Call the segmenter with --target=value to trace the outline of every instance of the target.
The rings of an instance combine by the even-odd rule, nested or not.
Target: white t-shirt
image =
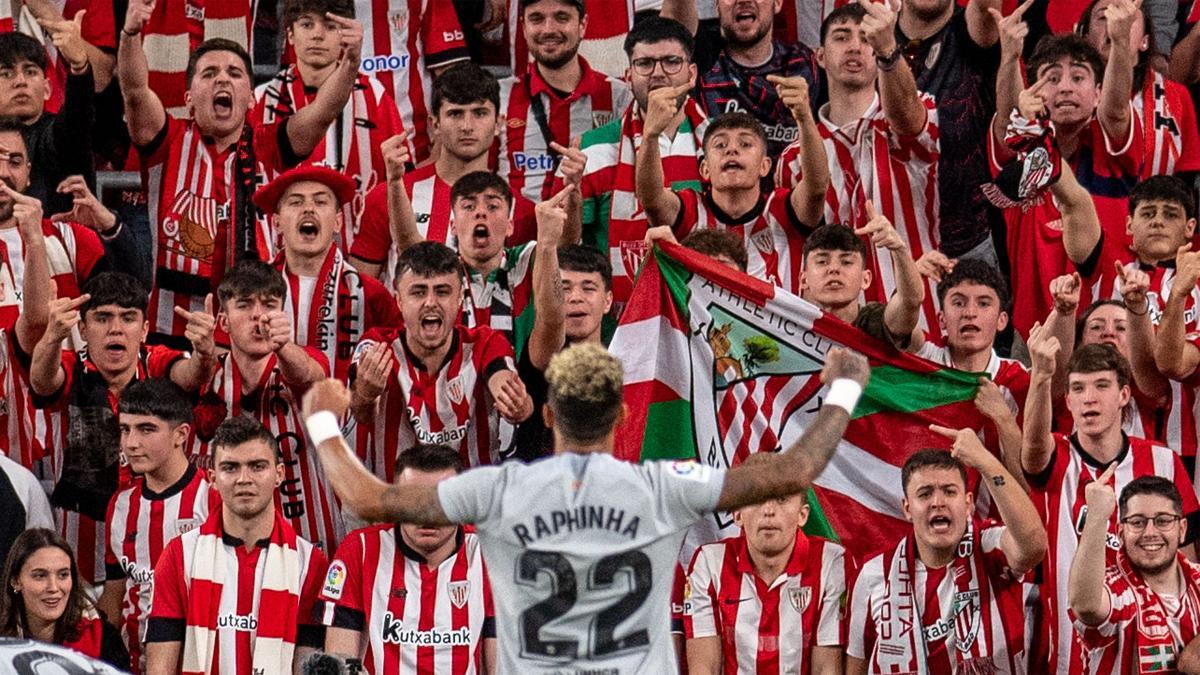
[[[437,485],[441,506],[451,521],[476,524],[488,569],[498,622],[499,672],[536,673],[618,672],[624,675],[670,673],[677,665],[670,633],[670,598],[678,553],[686,528],[716,508],[726,473],[694,462],[651,462],[639,465],[620,461],[609,455],[564,453],[529,464],[513,463],[471,470]]]

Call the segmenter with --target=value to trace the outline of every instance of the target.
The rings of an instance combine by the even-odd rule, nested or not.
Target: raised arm
[[[260,316],[260,330],[267,336],[276,355],[282,377],[287,384],[303,389],[314,383],[324,379],[327,375],[322,365],[304,349],[295,343],[291,314],[284,310],[273,310]]]
[[[1029,28],[1023,17],[1024,13],[1035,0],[1027,0],[1010,14],[1002,17],[999,10],[995,8],[989,8],[988,12],[998,25],[1000,46],[1000,59],[996,80],[996,114],[992,122],[992,139],[997,157],[1003,164],[1014,156],[1011,150],[1003,143],[1011,113],[1019,107],[1020,94],[1025,87],[1021,64],[1021,57],[1025,40],[1029,33]],[[1030,77],[1036,80],[1036,73],[1031,73]]]
[[[980,376],[979,384],[974,401],[976,408],[986,417],[991,420],[997,431],[1001,460],[1007,470],[1023,489],[1028,489],[1021,466],[1022,431],[1013,412],[998,385],[989,378]]]
[[[1061,358],[1056,358],[1056,365],[1051,384],[1051,395],[1056,398],[1066,391],[1066,364],[1075,348],[1076,316],[1082,285],[1078,271],[1074,273],[1057,277],[1050,282],[1049,290],[1054,307],[1044,322],[1044,329],[1059,341]]]
[[[13,203],[13,211],[24,248],[23,255],[24,267],[22,305],[14,329],[18,345],[27,353],[31,353],[46,329],[49,319],[48,306],[54,295],[42,223],[42,208],[39,200],[17,192],[1,181],[0,187]]]
[[[395,135],[384,141],[381,147],[386,169],[388,222],[392,240],[398,254],[402,253],[410,247],[424,240],[417,227],[415,215],[404,181],[406,166],[410,159],[406,135]]]
[[[786,78],[768,74],[767,79],[774,84],[780,97],[797,121],[800,146],[801,178],[793,187],[789,196],[792,209],[800,222],[809,227],[815,227],[823,217],[825,200],[830,181],[830,176],[826,152],[812,113],[807,80],[799,76]]]
[[[587,164],[587,156],[581,149],[582,137],[576,136],[569,147],[554,142],[550,144],[551,149],[558,153],[560,157],[559,171],[563,180],[563,187],[575,187],[567,193],[563,204],[567,216],[559,236],[559,244],[564,246],[580,243],[582,236],[582,193],[581,188]]]
[[[1047,549],[1047,535],[1038,513],[1027,492],[999,460],[983,446],[973,429],[951,429],[931,424],[930,429],[954,441],[950,452],[967,466],[978,471],[986,488],[991,496],[1005,528],[1000,545],[1014,576],[1021,576],[1042,561]]]
[[[1157,368],[1162,374],[1174,380],[1183,380],[1190,376],[1200,364],[1200,350],[1186,339],[1185,308],[1191,293],[1173,292],[1169,296],[1159,321],[1155,351],[1155,360]],[[1190,252],[1190,244],[1184,244],[1178,250],[1176,256],[1176,272],[1173,284],[1174,289],[1193,289],[1200,280],[1200,252]]]
[[[685,96],[691,91],[691,83],[674,87],[664,87],[650,92],[643,127],[642,141],[636,152],[635,167],[635,182],[637,199],[643,206],[651,226],[674,226],[681,207],[680,198],[664,185],[664,176],[658,140],[672,122],[683,113],[680,97]]]
[[[850,414],[870,377],[870,366],[867,358],[837,346],[827,352],[821,379],[831,387],[816,417],[796,443],[784,452],[771,456],[772,461],[734,467],[728,471],[717,507],[717,511],[729,511],[783,496],[804,493],[824,469],[836,449],[850,419]]]
[[[1069,606],[1079,620],[1090,626],[1100,625],[1108,616],[1112,607],[1105,585],[1106,554],[1106,542],[1110,518],[1116,507],[1117,499],[1113,488],[1107,484],[1112,478],[1118,463],[1114,462],[1095,480],[1084,487],[1087,515],[1075,555],[1070,565],[1068,593]]]
[[[1155,358],[1156,346],[1158,338],[1149,315],[1149,302],[1148,295],[1151,279],[1135,262],[1124,266],[1114,261],[1120,281],[1120,288],[1127,315],[1127,342],[1130,352],[1130,362],[1135,384],[1142,392],[1163,405],[1171,394],[1169,381],[1158,369]]]
[[[660,16],[673,19],[684,25],[692,35],[697,34],[699,19],[695,0],[663,0],[660,12]]]
[[[1132,114],[1130,102],[1133,86],[1133,76],[1139,45],[1131,44],[1131,31],[1140,12],[1142,0],[1114,0],[1105,10],[1108,35],[1111,42],[1108,62],[1105,67],[1100,100],[1096,113],[1098,119],[1107,137],[1123,145],[1129,134]]]
[[[1186,85],[1194,83],[1200,79],[1200,20],[1191,25],[1185,36],[1172,48],[1168,74],[1170,78]],[[1200,657],[1200,648],[1197,648],[1197,656]]]
[[[543,371],[548,367],[551,357],[565,345],[565,314],[561,276],[558,258],[558,247],[564,225],[569,216],[566,204],[569,198],[569,192],[578,191],[574,184],[566,186],[552,199],[538,204],[535,208],[538,238],[533,269],[533,297],[535,312],[534,324],[527,347],[531,364],[536,368]]]
[[[920,97],[911,68],[903,57],[898,57],[888,66],[885,61],[879,63],[878,84],[882,109],[892,130],[898,135],[908,137],[917,135],[925,128],[928,115],[926,108]],[[868,0],[858,0],[866,12],[861,24],[866,40],[872,47],[877,58],[885,60],[896,53],[898,47],[895,36],[895,28],[898,16],[899,0],[889,0],[879,3]]]
[[[367,470],[355,456],[341,434],[339,425],[350,405],[350,393],[342,382],[326,378],[312,385],[302,398],[302,407],[310,439],[317,450],[327,479],[343,503],[349,510],[365,520],[376,522],[413,522],[431,525],[451,525],[440,505],[435,485],[388,485]]]
[[[58,7],[50,0],[24,0],[25,5],[30,9],[38,23],[53,37],[59,29],[57,24],[69,22],[79,25],[81,31],[84,16],[88,10],[78,10],[72,19],[68,20],[64,17]],[[82,44],[87,61],[90,65],[94,76],[94,92],[98,93],[106,89],[112,78],[115,62],[114,56],[83,40]]]
[[[1036,324],[1030,331],[1027,345],[1032,363],[1029,388],[1025,406],[1021,467],[1027,475],[1039,475],[1049,464],[1054,448],[1054,441],[1051,431],[1053,419],[1051,385],[1060,348],[1058,340],[1043,326]]]
[[[170,379],[187,391],[197,391],[212,379],[218,366],[214,338],[216,323],[213,307],[213,296],[210,292],[205,298],[204,309],[199,312],[192,312],[176,305],[175,313],[186,321],[185,336],[192,344],[191,358],[179,360],[171,367]]]
[[[1050,186],[1050,191],[1056,202],[1061,215],[1063,234],[1063,243],[1069,259],[1076,264],[1081,264],[1091,256],[1100,240],[1102,231],[1095,205],[1091,195],[1078,181],[1071,167],[1064,158],[1060,178]]]
[[[62,363],[62,344],[82,318],[78,308],[91,297],[85,294],[75,298],[57,298],[49,302],[48,311],[48,324],[41,338],[36,344],[31,354],[30,377],[30,389],[39,396],[51,396],[58,392],[64,384],[66,375]]]
[[[143,46],[141,31],[153,12],[157,0],[130,0],[120,38],[117,62],[117,75],[124,103],[125,116],[131,140],[135,145],[144,146],[153,141],[167,123],[167,114],[159,96],[149,87],[149,69]]]
[[[907,344],[917,327],[925,294],[925,285],[907,243],[886,217],[878,214],[873,203],[869,199],[866,203],[866,214],[869,220],[865,226],[854,231],[856,235],[869,237],[876,249],[886,249],[891,258],[896,275],[896,292],[888,300],[884,309],[884,322],[888,332],[902,344]]]
[[[999,38],[998,30],[995,22],[988,10],[993,9],[999,10],[1002,6],[1002,0],[970,0],[965,11],[965,17],[970,38],[979,46],[986,48],[995,45]]]
[[[287,120],[287,135],[293,152],[299,157],[307,157],[323,139],[329,127],[343,111],[353,92],[358,76],[363,38],[363,25],[358,21],[326,12],[325,18],[336,24],[340,50],[339,60],[333,72],[319,88],[312,102],[304,106]]]

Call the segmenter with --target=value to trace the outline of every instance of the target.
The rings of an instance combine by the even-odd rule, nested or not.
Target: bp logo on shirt
[[[332,600],[336,600],[340,599],[347,576],[346,568],[343,562],[339,560],[335,560],[329,567],[323,589],[323,594]]]

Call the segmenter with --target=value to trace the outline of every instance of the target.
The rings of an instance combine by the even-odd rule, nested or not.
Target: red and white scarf
[[[336,247],[331,247],[318,275],[314,295],[310,302],[307,320],[307,346],[321,351],[325,356],[336,378],[348,381],[349,368],[355,347],[366,331],[366,295],[360,275],[354,267],[347,264],[341,251]],[[282,253],[275,260],[275,267],[283,273],[290,290],[284,301],[286,310],[292,317],[294,326],[300,326],[301,288],[299,276],[289,271]]]
[[[261,579],[257,579],[253,591],[258,600],[259,613],[257,627],[251,635],[253,672],[270,673],[284,673],[292,670],[304,560],[298,550],[296,534],[276,509],[274,526],[265,555],[264,572]],[[217,626],[225,580],[227,551],[222,538],[222,510],[217,508],[200,528],[188,576],[190,580],[185,638],[183,648],[182,675],[208,675],[214,671],[213,661],[214,649],[219,640]]]
[[[941,570],[927,568],[924,593],[918,596],[913,577],[917,568],[917,546],[912,533],[899,543],[887,572],[886,593],[892,597],[907,595],[910,600],[908,611],[892,612],[893,631],[879,633],[893,636],[890,640],[881,639],[876,652],[890,654],[893,672],[920,673],[924,675],[981,675],[997,672],[991,654],[984,651],[989,639],[981,634],[985,630],[982,614],[990,589],[983,566],[983,556],[974,522],[969,521],[951,564]],[[938,588],[947,573],[951,576],[956,589],[949,616],[943,615],[940,607]],[[897,654],[906,655],[907,663],[895,664]]]
[[[1134,655],[1145,653],[1181,653],[1184,647],[1195,636],[1197,627],[1193,625],[1189,634],[1177,634],[1159,597],[1147,584],[1141,574],[1134,570],[1123,549],[1117,555],[1116,567],[1121,577],[1127,582],[1137,601],[1136,628],[1132,633],[1135,643],[1124,648]],[[1200,568],[1187,563],[1182,554],[1176,553],[1183,581],[1178,600],[1183,608],[1182,617],[1200,617]]]

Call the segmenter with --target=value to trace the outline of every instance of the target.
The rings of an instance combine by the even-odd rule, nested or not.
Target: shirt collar
[[[572,102],[593,91],[596,87],[596,80],[601,77],[590,65],[584,57],[578,56],[581,69],[581,78],[579,83],[564,101]],[[530,95],[535,96],[545,93],[552,100],[561,100],[541,75],[536,63],[531,60],[527,77]]]
[[[189,463],[187,469],[180,479],[160,492],[156,492],[150,489],[145,483],[143,478],[142,496],[150,501],[166,499],[180,493],[191,482],[195,475],[197,470],[194,464]]]
[[[406,334],[406,330],[401,327],[400,334],[400,342],[408,362],[421,371],[425,370],[424,362],[411,351],[407,343]],[[451,338],[452,342],[443,364],[449,362],[458,351],[460,346],[461,338],[460,333],[462,326],[457,324],[453,330]]]
[[[235,548],[241,547],[245,545],[245,541],[231,535],[226,532],[222,531],[222,540],[225,545]],[[270,537],[269,537],[258,540],[255,544],[256,548],[264,549],[268,547],[270,543]]]
[[[394,536],[397,546],[406,558],[422,564],[426,564],[426,557],[409,546],[401,534],[399,524],[394,526]],[[455,546],[449,557],[453,557],[461,548],[465,539],[465,531],[461,526],[456,529],[455,538]]]

